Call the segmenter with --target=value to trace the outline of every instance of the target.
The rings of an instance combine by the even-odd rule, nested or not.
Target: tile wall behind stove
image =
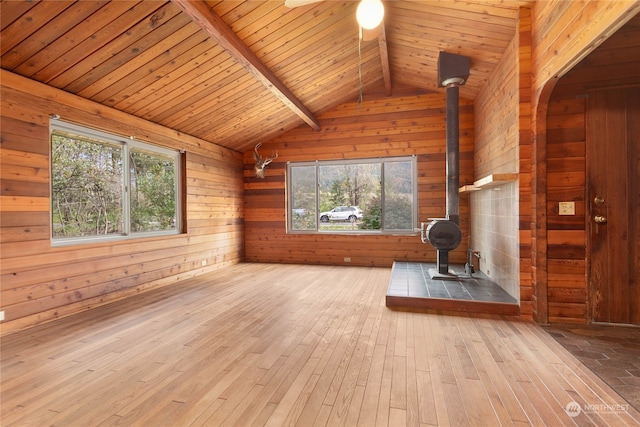
[[[519,253],[518,230],[518,187],[517,182],[513,181],[494,187],[470,193],[471,237],[471,248],[480,253],[479,266],[482,271],[519,302]],[[474,265],[478,268],[478,258],[474,259]]]

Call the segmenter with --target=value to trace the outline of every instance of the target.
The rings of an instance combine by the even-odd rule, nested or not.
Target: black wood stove
[[[446,87],[446,173],[447,177],[446,186],[446,218],[433,218],[427,227],[425,223],[421,223],[421,238],[424,243],[429,242],[437,251],[437,268],[430,271],[431,278],[458,278],[449,269],[449,251],[454,250],[461,242],[462,235],[459,225],[459,86],[464,85],[470,73],[470,58],[463,56],[444,52],[440,52],[438,60],[438,71],[439,87]]]

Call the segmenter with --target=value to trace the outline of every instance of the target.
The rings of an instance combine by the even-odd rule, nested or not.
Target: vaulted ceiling
[[[440,91],[437,79],[437,60],[440,51],[468,56],[471,60],[471,74],[466,84],[460,88],[460,96],[474,100],[514,35],[518,8],[533,3],[525,0],[500,0],[385,1],[385,20],[376,37],[367,34],[362,42],[355,16],[358,2],[326,0],[294,8],[285,7],[284,0],[252,1],[175,0],[171,1],[64,1],[60,0],[28,1],[4,0],[0,3],[1,25],[1,68],[74,94],[237,151],[243,151],[298,126],[322,127],[318,116],[341,103],[367,97],[371,93],[393,94],[395,88],[410,87],[428,91]]]

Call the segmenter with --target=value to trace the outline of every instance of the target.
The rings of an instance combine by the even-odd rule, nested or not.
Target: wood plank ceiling
[[[7,70],[148,120],[241,152],[297,126],[319,127],[318,115],[342,103],[383,90],[386,78],[387,91],[406,86],[437,92],[437,60],[440,50],[471,57],[471,77],[460,90],[461,97],[474,99],[514,35],[518,8],[533,3],[525,0],[492,0],[386,1],[384,28],[377,39],[359,42],[359,32],[355,17],[357,2],[328,0],[290,9],[284,5],[284,0],[256,1],[203,1],[197,0],[147,1],[30,1],[2,0],[0,4],[1,24],[1,67]]]

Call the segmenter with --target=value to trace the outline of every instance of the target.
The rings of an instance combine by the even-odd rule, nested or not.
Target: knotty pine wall
[[[1,309],[5,311],[6,321],[1,325],[3,334],[73,313],[239,262],[243,259],[243,199],[242,155],[207,142],[192,138],[2,70],[1,79],[1,174],[0,241],[2,245],[0,279]],[[49,114],[59,114],[63,119],[123,135],[134,135],[141,140],[186,151],[186,233],[176,236],[128,240],[110,243],[52,247],[50,241]]]
[[[351,258],[350,265],[359,265],[391,267],[394,260],[436,262],[436,251],[431,245],[421,243],[418,233],[410,236],[378,235],[286,234],[285,172],[287,161],[302,161],[367,158],[385,156],[416,155],[418,160],[419,220],[427,222],[428,218],[445,217],[446,190],[445,155],[446,151],[445,94],[399,94],[397,90],[393,98],[366,93],[363,104],[355,102],[346,103],[319,116],[321,131],[314,131],[306,126],[301,126],[271,141],[266,141],[260,149],[263,156],[278,150],[279,158],[267,168],[265,179],[254,178],[252,152],[245,153],[245,258],[251,262],[299,263],[343,265],[345,256]],[[473,102],[460,98],[460,183],[472,182],[473,177]],[[469,230],[468,197],[460,200],[461,227],[463,231],[462,245],[450,254],[450,262],[465,262]]]
[[[586,113],[587,97],[590,90],[609,87],[640,86],[640,14],[612,36],[559,80],[552,93],[547,114],[547,174],[548,296],[549,318],[550,322],[588,322],[591,318],[587,266],[588,257],[587,248],[589,218],[586,218],[587,175],[586,164]],[[559,204],[563,201],[574,201],[576,208],[576,215],[559,215]]]

